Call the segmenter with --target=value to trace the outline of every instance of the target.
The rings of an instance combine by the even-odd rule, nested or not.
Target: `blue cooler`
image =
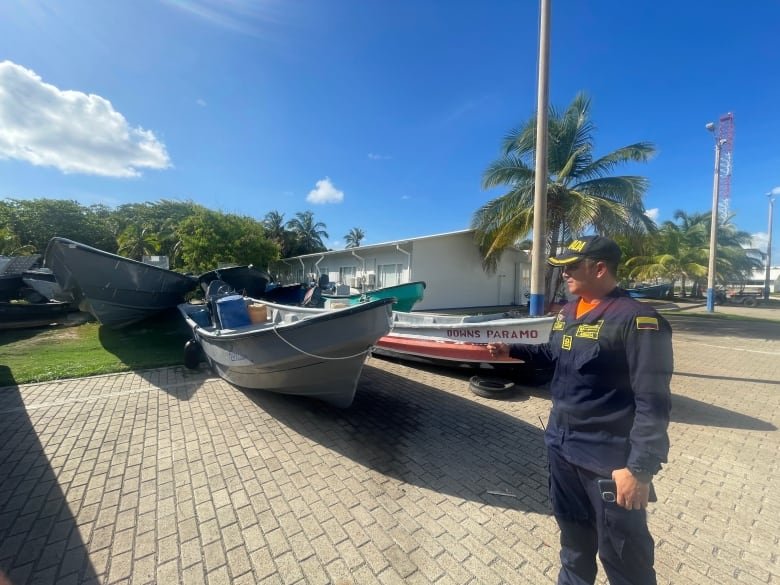
[[[251,322],[245,299],[240,295],[230,295],[216,300],[216,305],[220,323],[222,328],[229,329],[234,329],[250,325]]]
[[[203,327],[207,327],[211,325],[211,317],[208,309],[204,307],[190,313],[190,317],[198,326]]]

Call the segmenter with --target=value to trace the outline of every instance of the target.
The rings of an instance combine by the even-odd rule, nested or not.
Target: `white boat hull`
[[[477,364],[484,363],[490,364],[517,363],[513,358],[498,358],[491,356],[486,346],[494,342],[540,344],[548,341],[554,317],[515,317],[507,313],[462,316],[428,313],[407,313],[393,312],[393,326],[389,334],[379,339],[376,345],[375,353],[400,357],[414,357],[442,361]]]

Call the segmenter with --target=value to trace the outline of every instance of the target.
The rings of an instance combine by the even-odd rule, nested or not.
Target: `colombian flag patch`
[[[659,330],[659,326],[658,319],[654,317],[636,317],[636,325],[637,329],[642,330]]]

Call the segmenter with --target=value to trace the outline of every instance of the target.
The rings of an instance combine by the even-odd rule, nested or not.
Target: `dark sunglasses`
[[[585,259],[584,259],[570,265],[568,265],[563,268],[563,272],[570,273],[571,273],[577,270],[584,265],[587,260]]]

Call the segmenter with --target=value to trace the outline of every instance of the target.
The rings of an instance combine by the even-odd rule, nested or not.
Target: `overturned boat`
[[[53,272],[49,268],[43,267],[41,268],[26,270],[22,273],[22,279],[25,284],[45,299],[56,302],[73,303],[74,301],[73,294],[64,292],[57,282]]]
[[[45,265],[52,270],[63,293],[71,294],[81,310],[92,314],[101,324],[116,328],[126,326],[142,320],[182,302],[185,294],[197,286],[197,278],[117,255],[61,237],[50,239],[45,255]]]
[[[38,253],[33,255],[19,256],[4,258],[0,258],[0,301],[10,301],[19,298],[23,284],[22,273],[38,263],[40,256]]]
[[[198,276],[198,280],[205,293],[210,283],[217,280],[227,283],[237,292],[253,298],[260,298],[264,295],[267,285],[272,282],[271,276],[266,272],[257,268],[252,265],[243,265],[218,268],[204,273]]]
[[[218,375],[238,387],[267,390],[278,393],[313,397],[343,408],[352,403],[366,357],[379,338],[389,332],[392,299],[382,299],[340,309],[319,309],[277,304],[231,294],[209,300],[207,304],[182,303],[178,307],[194,336],[185,349],[185,365],[196,368],[200,351]]]
[[[22,301],[14,302],[0,301],[0,330],[39,327],[57,323],[64,323],[67,319],[67,315],[72,309],[69,303],[58,302],[36,303],[30,303]]]

